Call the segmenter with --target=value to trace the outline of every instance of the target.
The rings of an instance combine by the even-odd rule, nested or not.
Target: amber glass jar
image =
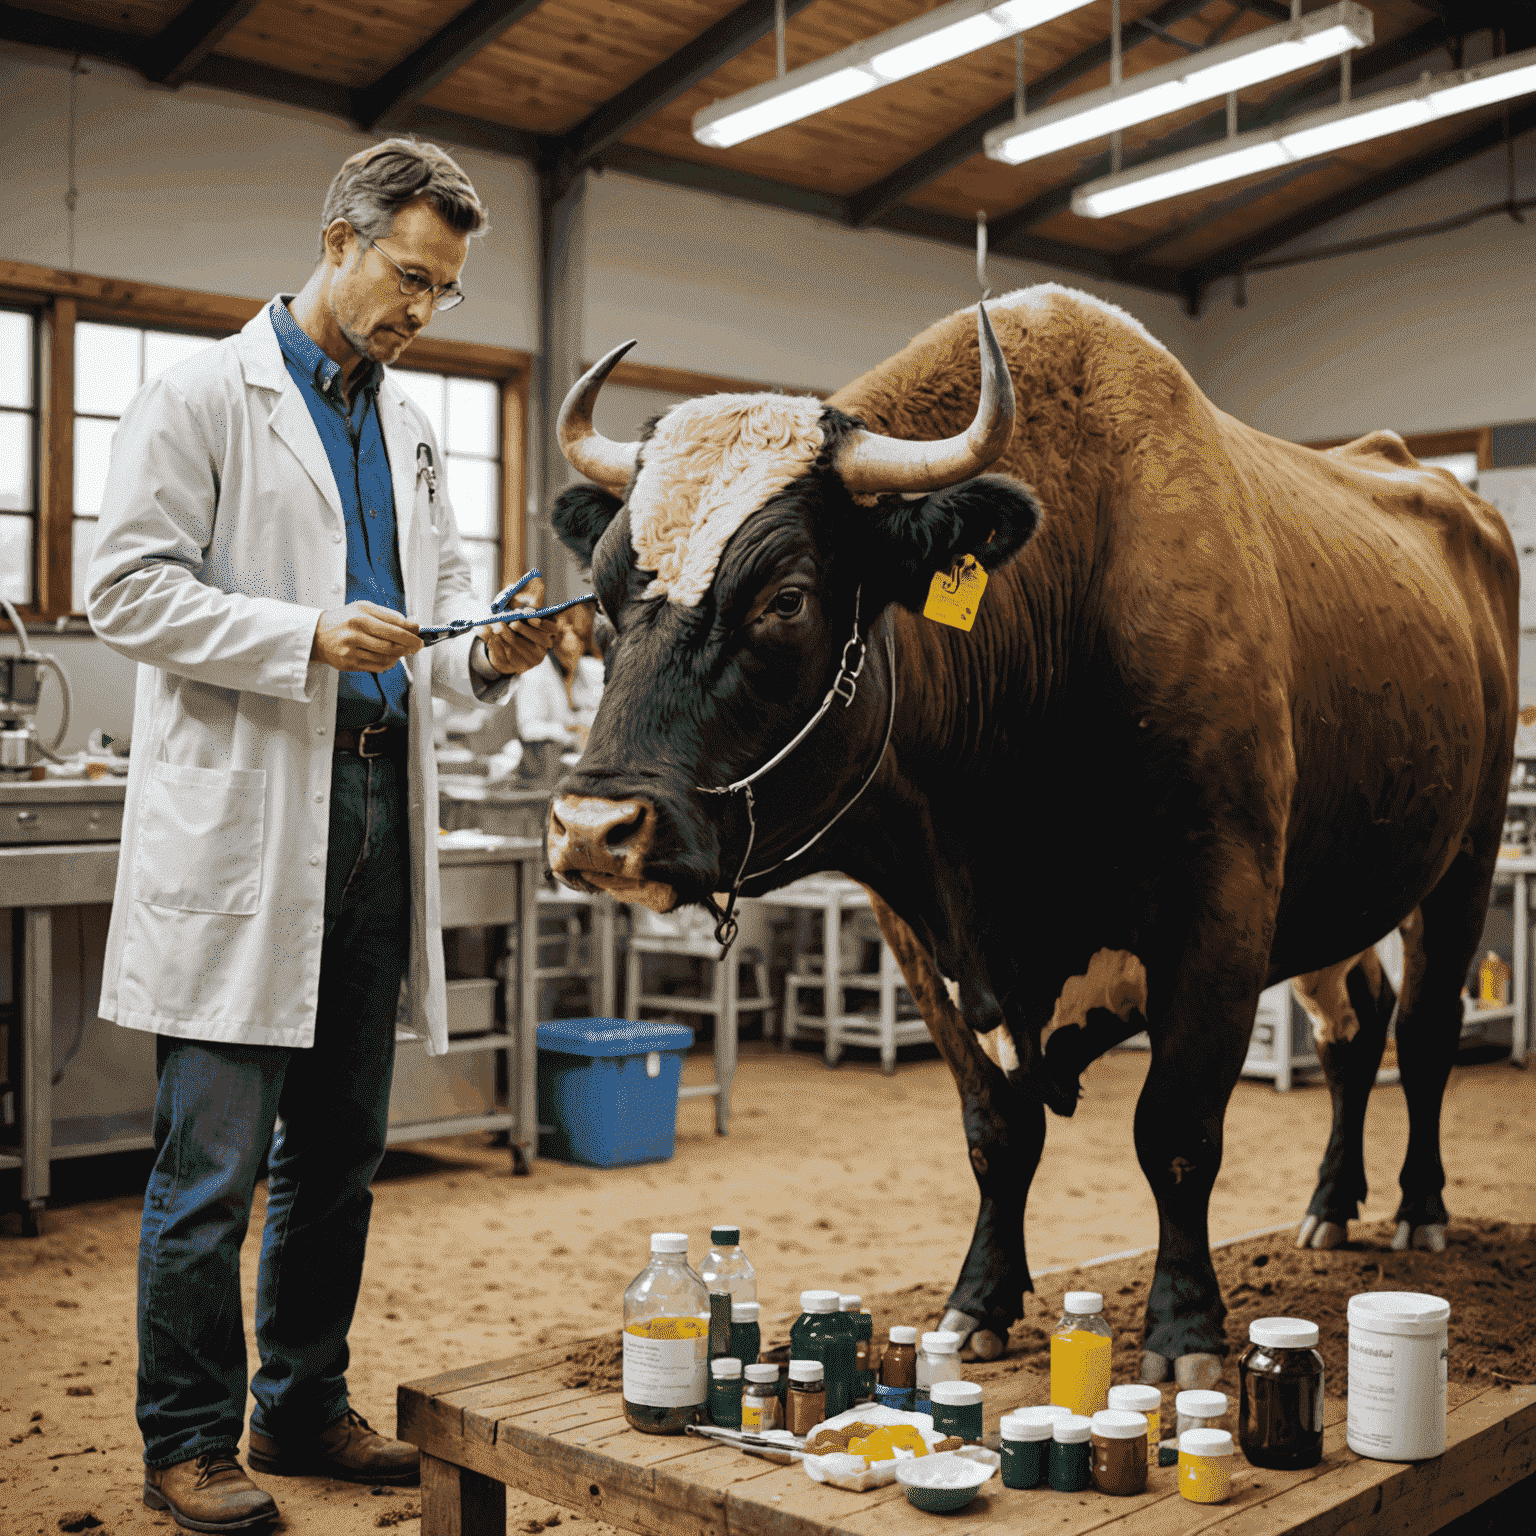
[[[1239,1442],[1247,1460],[1256,1467],[1278,1470],[1298,1470],[1318,1465],[1322,1456],[1324,1412],[1324,1364],[1315,1347],[1320,1335],[1316,1324],[1291,1317],[1254,1320],[1249,1326],[1250,1345],[1239,1361],[1240,1398]]]

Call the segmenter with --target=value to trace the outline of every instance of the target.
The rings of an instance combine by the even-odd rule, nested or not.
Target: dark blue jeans
[[[234,1449],[244,1430],[247,1366],[240,1291],[240,1251],[247,1231],[254,1186],[269,1148],[267,1213],[259,1260],[255,1325],[261,1366],[251,1383],[254,1429],[279,1440],[307,1438],[347,1411],[347,1337],[359,1290],[371,1205],[371,1179],[384,1153],[399,989],[408,959],[410,931],[410,862],[405,763],[338,752],[334,758],[322,954],[314,1046],[305,1049],[158,1038],[155,1161],[146,1193],[138,1266],[138,1416],[148,1467],[161,1468],[216,1449]]]

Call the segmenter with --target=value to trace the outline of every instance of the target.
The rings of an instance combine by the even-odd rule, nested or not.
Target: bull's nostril
[[[646,808],[639,805],[632,805],[624,808],[625,814],[610,826],[604,836],[605,845],[616,852],[627,843],[644,827],[646,820]]]

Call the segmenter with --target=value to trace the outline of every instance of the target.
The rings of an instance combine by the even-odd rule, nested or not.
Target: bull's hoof
[[[947,1309],[939,1328],[959,1335],[963,1350],[968,1352],[970,1358],[982,1361],[990,1361],[1001,1357],[1006,1351],[1008,1338],[1007,1327],[989,1327],[986,1322],[952,1308]]]
[[[1308,1214],[1298,1230],[1296,1245],[1299,1249],[1330,1250],[1344,1246],[1348,1240],[1348,1222],[1336,1222]]]
[[[1393,1251],[1404,1251],[1410,1248],[1417,1250],[1438,1253],[1445,1252],[1448,1227],[1443,1224],[1426,1224],[1415,1227],[1406,1221],[1399,1221],[1391,1244]]]
[[[1209,1390],[1220,1380],[1224,1364],[1222,1357],[1208,1353],[1192,1353],[1178,1357],[1174,1363],[1175,1379],[1180,1390]]]
[[[1007,1345],[1007,1335],[1000,1336],[995,1332],[986,1328],[976,1328],[967,1344],[972,1357],[979,1361],[988,1361],[1000,1358],[1005,1352]]]
[[[945,1313],[939,1325],[939,1331],[955,1332],[963,1345],[980,1326],[980,1320],[950,1307]]]
[[[1153,1351],[1148,1350],[1143,1352],[1140,1376],[1140,1383],[1148,1385],[1159,1385],[1169,1379],[1172,1374],[1172,1363],[1168,1358]]]

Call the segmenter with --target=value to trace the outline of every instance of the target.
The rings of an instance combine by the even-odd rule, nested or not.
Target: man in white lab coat
[[[280,295],[239,333],[172,368],[140,389],[120,422],[87,588],[95,633],[139,664],[121,856],[104,971],[101,1015],[157,1035],[156,1160],[146,1195],[139,1261],[139,1421],[145,1444],[145,1501],[195,1531],[250,1530],[277,1518],[277,1506],[236,1460],[248,1392],[238,1268],[255,1182],[270,1144],[268,1204],[258,1272],[251,1467],[385,1484],[419,1477],[416,1449],[373,1432],[346,1398],[347,1335],[359,1290],[374,1173],[384,1149],[397,1013],[439,1053],[447,1047],[431,694],[469,704],[506,703],[514,676],[540,663],[554,636],[548,620],[500,624],[423,651],[419,627],[478,615],[431,425],[381,365],[395,361],[436,310],[461,301],[459,277],[486,213],[462,170],[435,146],[393,139],[351,158],[334,180],[322,211],[320,263],[299,295]]]

